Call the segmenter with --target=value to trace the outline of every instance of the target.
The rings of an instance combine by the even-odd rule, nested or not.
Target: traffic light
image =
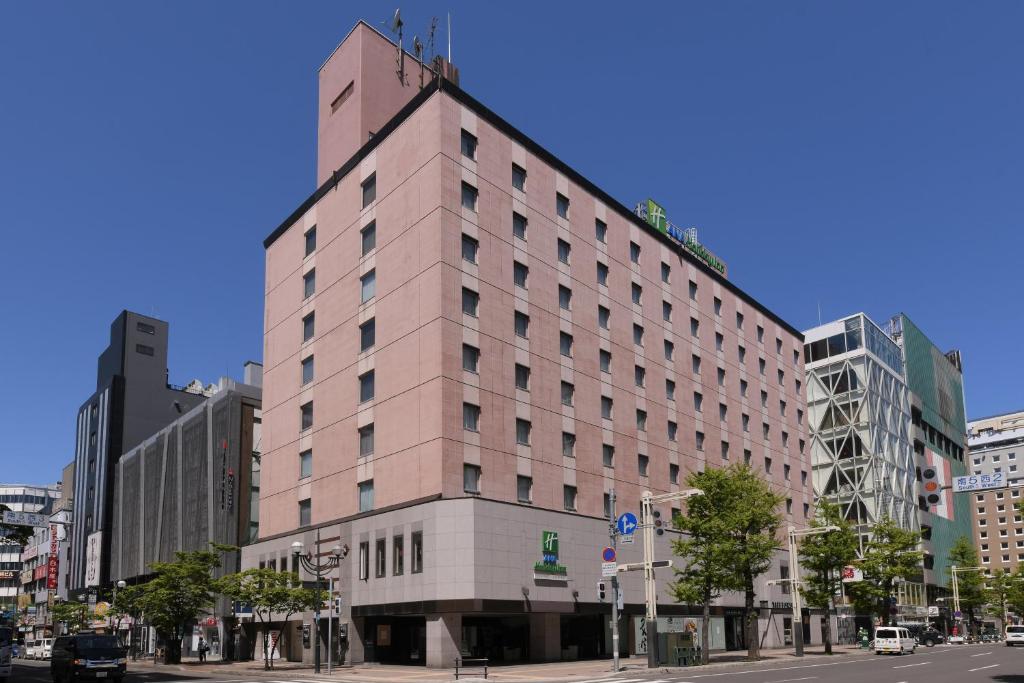
[[[604,581],[597,581],[597,590],[598,598],[600,602],[604,602],[606,598],[606,585]]]
[[[652,513],[654,519],[654,523],[655,533],[660,536],[664,534],[663,522],[661,519],[661,515],[660,511],[655,509]]]
[[[936,467],[927,464],[922,470],[922,488],[926,502],[930,506],[937,505],[941,499],[941,486]]]

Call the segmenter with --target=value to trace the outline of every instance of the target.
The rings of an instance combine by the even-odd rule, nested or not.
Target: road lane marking
[[[726,676],[756,673],[770,673],[780,671],[841,665],[861,663],[875,661],[871,659],[852,659],[852,660],[832,662],[819,664],[805,665],[785,667],[765,668],[754,670],[693,675],[686,677],[693,679],[700,678]]]
[[[892,667],[893,669],[897,669],[913,667],[925,665],[930,664],[930,662],[921,662],[917,663],[897,666]]]
[[[985,653],[981,653],[970,655],[972,657],[976,657],[990,655],[993,653],[991,652],[983,652]]]
[[[796,681],[801,681],[815,679],[818,677],[814,676],[810,676],[808,677],[796,678],[788,679],[784,679],[777,681],[772,681],[767,683],[790,683]]]
[[[999,666],[999,664],[993,664],[991,665],[985,666],[972,669],[968,670],[968,672],[973,672],[977,671],[991,668]]]

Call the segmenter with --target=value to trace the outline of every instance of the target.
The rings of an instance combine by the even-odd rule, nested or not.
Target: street
[[[918,648],[916,654],[901,656],[860,653],[831,659],[811,657],[801,663],[791,659],[768,661],[750,665],[741,662],[682,671],[629,669],[616,675],[572,675],[570,669],[555,670],[546,665],[491,668],[490,680],[527,683],[556,680],[572,683],[994,683],[1024,683],[1024,648],[1013,648],[997,643],[965,646],[940,646],[933,648]],[[307,672],[289,671],[252,673],[246,676],[212,673],[206,675],[142,669],[128,672],[127,683],[185,683],[189,681],[205,681],[211,683],[310,683],[318,678]],[[393,675],[346,675],[342,673],[320,679],[346,682],[365,681],[380,683],[387,681],[452,680],[452,673],[415,667],[404,667]],[[48,662],[16,660],[11,683],[50,683]]]

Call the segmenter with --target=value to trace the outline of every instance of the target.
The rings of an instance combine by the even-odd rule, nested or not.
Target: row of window
[[[994,454],[990,456],[991,463],[997,463],[1001,461],[1001,454]],[[974,465],[980,465],[985,458],[985,456],[978,456],[974,458]],[[1016,460],[1016,452],[1009,452],[1007,455],[1007,460],[1012,461]]]
[[[390,575],[395,576],[404,575],[406,551],[404,534],[397,534],[392,536],[391,543],[391,554]],[[387,538],[381,537],[374,540],[374,561],[373,574],[375,578],[383,578],[388,575]],[[410,534],[411,539],[410,552],[410,569],[412,574],[423,573],[423,531],[415,531]],[[370,541],[362,541],[359,545],[358,556],[359,578],[364,581],[370,579]]]
[[[1003,526],[1007,525],[1007,516],[999,516],[997,522],[998,526]],[[1020,524],[1024,519],[1021,515],[1015,515],[1013,519],[1014,523]],[[978,520],[978,527],[987,527],[987,520],[983,518]],[[979,512],[983,512],[983,508],[979,508]]]
[[[999,538],[1005,538],[1009,536],[1009,532],[1007,528],[999,529]],[[1016,527],[1014,530],[1014,536],[1024,536],[1024,527]],[[988,539],[988,530],[983,530],[979,532],[979,538],[985,540],[983,539]]]

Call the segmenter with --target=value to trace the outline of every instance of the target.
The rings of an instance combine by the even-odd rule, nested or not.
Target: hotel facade
[[[243,548],[242,565],[294,569],[290,547],[297,539],[326,557],[335,543],[349,547],[349,555],[331,575],[342,608],[332,624],[334,659],[450,666],[459,654],[501,661],[542,661],[610,656],[609,605],[596,594],[613,490],[619,512],[638,512],[641,493],[683,489],[689,472],[746,461],[785,495],[784,523],[805,526],[813,513],[804,395],[803,335],[731,282],[718,258],[666,222],[653,202],[634,212],[460,89],[456,70],[442,60],[424,65],[360,22],[320,69],[318,190],[266,239],[264,381],[258,542]],[[782,645],[792,632],[788,595],[765,581],[789,576],[782,549],[777,563],[757,584],[765,646]],[[742,595],[726,595],[713,608],[711,649],[742,649]],[[643,652],[643,586],[639,573],[624,576],[623,652]],[[662,633],[699,623],[700,607],[674,604],[665,590],[671,571],[658,576]],[[284,656],[309,660],[313,654],[300,635],[309,613],[285,625]],[[806,641],[819,643],[821,616],[804,613]],[[619,546],[619,562],[640,561],[640,543]],[[657,557],[671,557],[667,536],[657,538]]]

